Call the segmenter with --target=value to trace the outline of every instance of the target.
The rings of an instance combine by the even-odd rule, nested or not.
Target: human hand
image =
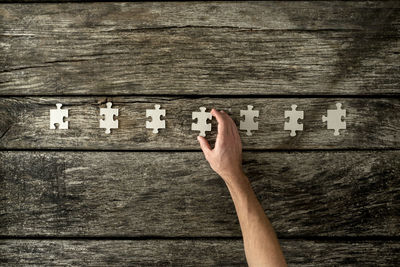
[[[218,133],[214,149],[211,148],[207,140],[203,137],[197,137],[204,154],[212,169],[216,172],[223,178],[230,192],[236,210],[243,235],[244,245],[247,261],[249,266],[287,266],[275,232],[254,192],[248,179],[244,174],[242,168],[242,146],[238,130],[233,120],[225,112],[212,109],[211,114],[217,119],[218,125]]]
[[[198,136],[198,140],[206,159],[209,163],[212,169],[221,176],[224,181],[229,185],[235,185],[240,183],[247,179],[242,170],[242,145],[238,130],[234,122],[230,116],[223,111],[218,111],[212,108],[211,114],[217,119],[218,125],[218,132],[214,149],[212,149],[209,143],[204,137]]]

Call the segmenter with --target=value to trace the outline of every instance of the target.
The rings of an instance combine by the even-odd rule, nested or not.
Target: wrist
[[[239,192],[246,191],[249,189],[251,189],[251,185],[249,180],[242,170],[240,171],[230,175],[226,175],[222,177],[224,181],[230,192]]]

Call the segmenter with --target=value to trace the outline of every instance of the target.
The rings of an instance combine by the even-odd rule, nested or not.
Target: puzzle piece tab
[[[68,129],[68,121],[64,121],[64,118],[68,118],[68,109],[61,109],[62,105],[61,103],[57,103],[56,105],[57,109],[50,109],[50,129],[56,129],[56,124],[58,125],[58,129]]]
[[[153,119],[150,121],[146,121],[146,128],[151,128],[153,129],[153,133],[158,133],[158,129],[163,128],[165,128],[165,120],[161,120],[160,117],[161,116],[165,116],[166,114],[166,110],[164,109],[160,109],[160,105],[154,105],[155,109],[146,109],[146,117],[150,117]]]
[[[303,125],[302,123],[298,123],[298,119],[304,119],[304,111],[296,111],[297,105],[296,106],[295,104],[291,106],[292,110],[290,111],[284,111],[284,115],[285,119],[289,117],[289,121],[285,122],[284,125],[284,130],[289,130],[291,131],[290,136],[294,137],[295,135],[296,137],[296,131],[303,131]]]
[[[107,102],[106,104],[107,108],[100,108],[100,115],[104,115],[104,119],[100,119],[99,121],[100,123],[100,128],[106,128],[105,133],[108,134],[111,132],[110,129],[117,129],[118,127],[118,120],[114,120],[114,116],[118,116],[118,109],[115,109],[111,108],[112,104],[111,102]]]
[[[259,111],[255,110],[251,110],[253,109],[253,106],[251,105],[247,105],[248,109],[246,110],[240,110],[240,116],[244,116],[245,118],[245,120],[244,121],[240,121],[240,130],[245,130],[247,131],[246,135],[251,136],[252,134],[251,130],[258,130],[258,122],[254,122],[254,118],[257,117],[259,117]]]
[[[337,103],[336,105],[337,109],[335,110],[327,110],[327,116],[322,116],[322,120],[323,122],[327,122],[327,129],[333,129],[334,131],[334,135],[336,136],[340,135],[339,130],[342,129],[346,129],[346,122],[342,120],[342,116],[344,120],[346,116],[346,111],[345,109],[341,109],[342,104],[341,103]]]
[[[193,120],[197,119],[197,123],[192,123],[191,129],[194,131],[200,131],[199,136],[201,136],[205,137],[206,135],[205,131],[211,131],[211,123],[207,123],[207,120],[211,120],[212,118],[212,116],[210,112],[205,112],[206,108],[205,107],[201,107],[199,108],[201,112],[192,112],[192,118]]]

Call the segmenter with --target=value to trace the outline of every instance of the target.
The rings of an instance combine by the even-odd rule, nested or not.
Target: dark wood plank
[[[399,7],[398,1],[378,1],[362,2],[350,1],[346,2],[340,1],[259,1],[255,2],[241,1],[232,2],[220,1],[168,2],[146,2],[102,3],[103,2],[64,4],[39,4],[35,5],[17,4],[14,0],[12,4],[2,4],[2,16],[9,24],[2,24],[2,28],[7,29],[14,28],[23,30],[22,25],[29,26],[33,29],[40,30],[40,26],[44,26],[47,30],[60,26],[67,29],[76,28],[99,27],[105,26],[123,29],[135,29],[167,27],[183,27],[187,26],[204,27],[225,27],[250,28],[256,30],[322,30],[326,29],[335,30],[360,30],[378,27],[384,28],[390,22],[394,24],[399,22],[400,18],[396,12]],[[382,16],[387,20],[379,20],[376,16]],[[78,19],[77,14],[83,16]]]
[[[1,263],[12,264],[37,264],[42,265],[105,266],[137,265],[144,266],[163,266],[167,265],[180,266],[247,266],[241,240],[142,240],[138,241],[122,240],[117,241],[105,240],[89,240],[84,241],[80,240],[0,240]],[[400,260],[400,242],[386,241],[340,242],[309,241],[297,240],[280,240],[287,261],[290,266],[340,266],[344,265],[369,266],[396,266]]]
[[[0,234],[7,236],[29,236],[33,235],[58,236],[200,236],[240,236],[240,231],[232,201],[224,183],[210,168],[200,152],[22,152],[2,151],[0,155]],[[400,230],[399,204],[400,180],[400,151],[381,152],[297,152],[293,153],[271,152],[244,153],[244,166],[256,193],[280,237],[315,236],[399,236]]]
[[[400,14],[400,1],[379,2],[278,2],[203,3],[120,3],[44,4],[4,4],[0,6],[0,95],[85,95],[158,94],[239,95],[243,94],[266,95],[320,94],[327,95],[366,95],[399,94],[400,72],[399,36]]]
[[[245,149],[275,149],[280,150],[303,149],[323,149],[354,148],[358,149],[389,148],[400,148],[400,99],[372,99],[346,98],[342,99],[324,98],[256,98],[197,98],[199,99],[148,97],[123,97],[109,98],[115,108],[119,108],[119,129],[113,130],[108,136],[99,126],[99,107],[105,107],[106,98],[37,98],[0,98],[0,148],[15,149],[38,148],[112,150],[154,150],[177,149],[200,150],[196,138],[197,132],[191,130],[192,111],[199,111],[199,107],[215,108],[227,110],[239,125],[241,109],[247,109],[248,104],[254,105],[254,109],[260,110],[259,131],[254,132],[253,136],[247,136],[244,130],[241,134]],[[334,130],[327,130],[326,123],[322,122],[322,115],[326,115],[326,109],[336,109],[336,102],[341,102],[347,111],[347,128],[338,136],[333,135]],[[290,137],[289,131],[284,131],[284,110],[291,110],[291,104],[298,104],[298,110],[305,111],[304,132],[298,132],[297,137]],[[144,110],[154,108],[154,104],[159,104],[167,110],[166,121],[166,129],[162,129],[159,134],[153,134],[151,130],[145,128],[146,115]],[[69,118],[70,130],[49,130],[49,110],[54,109],[57,102],[63,103],[65,108],[69,108]],[[213,130],[208,139],[213,143],[217,129],[215,120],[213,120]]]

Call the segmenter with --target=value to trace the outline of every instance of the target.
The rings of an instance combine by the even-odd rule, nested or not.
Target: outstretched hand
[[[218,125],[218,132],[215,147],[212,149],[206,138],[198,136],[198,140],[206,158],[213,170],[219,174],[225,182],[229,190],[236,209],[243,235],[244,245],[247,261],[249,266],[287,266],[280,245],[273,228],[255,194],[248,179],[245,175],[242,169],[242,146],[238,130],[233,120],[223,111],[219,111],[212,109],[211,114],[217,119]]]
[[[218,111],[212,108],[211,113],[216,119],[218,123],[218,132],[216,140],[215,147],[212,149],[209,143],[204,137],[198,136],[198,140],[206,159],[214,171],[219,174],[228,185],[234,185],[240,183],[242,179],[247,179],[244,174],[242,168],[242,145],[238,130],[234,122],[230,116],[223,111]]]

